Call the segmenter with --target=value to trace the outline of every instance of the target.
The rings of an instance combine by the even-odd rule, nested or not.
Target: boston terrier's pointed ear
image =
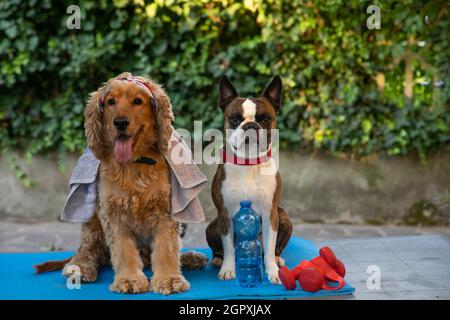
[[[266,87],[263,93],[263,97],[265,97],[273,106],[276,112],[278,112],[281,106],[282,88],[282,81],[279,75],[276,75],[270,82]]]
[[[218,104],[222,111],[224,111],[227,106],[239,95],[226,75],[224,75],[220,78],[219,83],[219,89],[220,91],[219,96],[219,100]]]

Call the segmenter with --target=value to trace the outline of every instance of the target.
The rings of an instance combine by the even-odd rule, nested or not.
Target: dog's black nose
[[[124,117],[118,117],[120,118],[115,118],[113,122],[114,126],[118,129],[116,130],[122,131],[126,130],[129,124],[129,122],[128,118]]]
[[[261,127],[255,122],[249,122],[245,124],[242,128],[244,131],[251,130],[255,130],[255,131],[259,129]]]

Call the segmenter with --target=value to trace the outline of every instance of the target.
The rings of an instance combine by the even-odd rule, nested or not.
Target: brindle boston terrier
[[[211,263],[216,267],[221,267],[218,278],[224,280],[236,278],[235,263],[233,217],[240,207],[240,200],[252,200],[252,207],[261,218],[262,224],[262,238],[265,270],[271,283],[281,284],[278,274],[279,267],[285,264],[280,255],[290,239],[293,227],[285,210],[279,206],[280,202],[281,181],[276,162],[271,156],[271,129],[276,129],[276,116],[281,106],[282,83],[280,76],[275,76],[267,86],[260,98],[245,98],[239,97],[237,92],[227,77],[223,76],[220,80],[220,92],[219,105],[225,116],[224,127],[227,133],[226,144],[222,151],[223,162],[218,165],[212,186],[212,198],[217,210],[217,216],[209,225],[206,231],[207,241],[213,252],[213,259]],[[257,134],[246,134],[251,131]]]

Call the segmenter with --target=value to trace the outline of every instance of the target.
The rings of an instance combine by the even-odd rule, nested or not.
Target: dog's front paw
[[[156,293],[164,294],[165,295],[187,291],[190,287],[190,286],[186,279],[181,275],[177,275],[179,276],[163,277],[153,276],[150,282],[151,284],[151,290]]]
[[[279,269],[277,265],[275,264],[272,265],[268,267],[266,265],[266,271],[268,278],[269,282],[273,284],[281,284],[281,281],[279,277],[278,272]]]
[[[69,277],[73,275],[77,276],[81,276],[81,281],[84,282],[92,282],[96,281],[98,273],[96,266],[87,264],[73,264],[69,263],[64,266],[64,267],[62,271],[63,276]]]
[[[150,287],[149,282],[147,278],[144,273],[140,273],[135,275],[120,275],[116,276],[114,282],[110,285],[109,289],[114,292],[123,293],[141,293],[148,292]]]
[[[222,266],[218,275],[218,278],[221,280],[229,280],[234,279],[236,278],[236,274],[235,267],[234,263],[229,263],[223,262]]]

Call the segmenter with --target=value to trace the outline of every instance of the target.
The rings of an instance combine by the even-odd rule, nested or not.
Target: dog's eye
[[[115,99],[113,98],[111,98],[107,100],[107,104],[110,105],[114,105],[115,103]]]
[[[242,121],[242,117],[239,115],[234,115],[230,117],[230,123],[234,126],[238,126]]]
[[[144,102],[139,98],[135,98],[134,100],[134,104],[136,105],[140,105]]]
[[[256,117],[256,121],[260,123],[268,123],[272,120],[270,116],[266,115],[260,115]]]

